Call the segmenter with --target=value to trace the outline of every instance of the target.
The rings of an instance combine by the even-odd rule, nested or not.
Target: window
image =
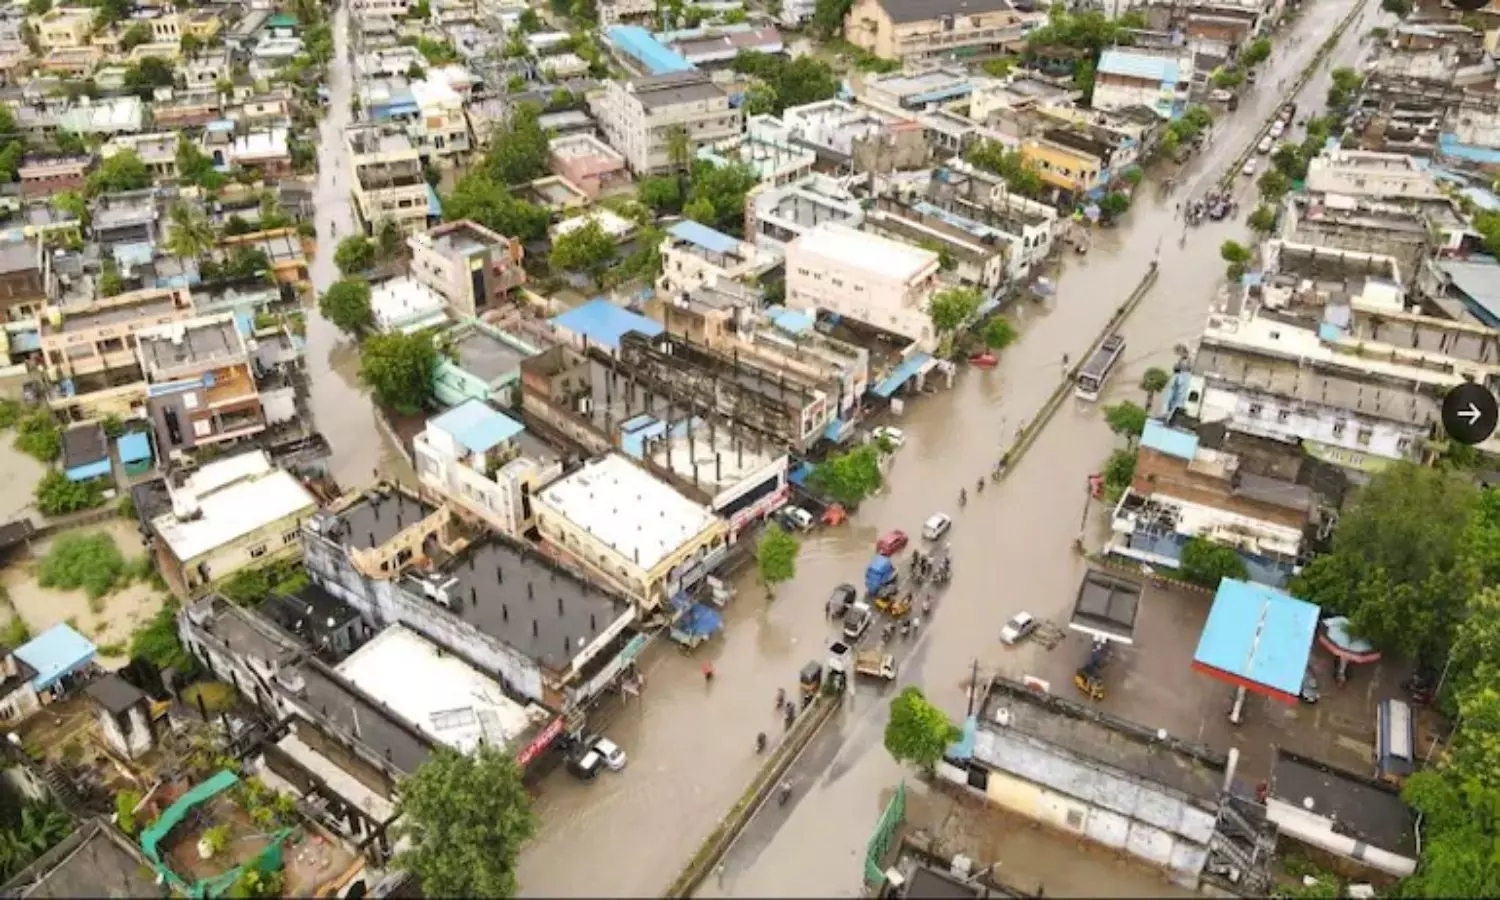
[[[210,420],[204,419],[193,421],[193,430],[196,437],[205,437],[209,436],[212,430],[212,424]]]
[[[1261,416],[1263,412],[1263,408],[1262,404],[1253,402],[1249,406],[1248,414],[1252,417],[1256,417],[1257,418]]]
[[[196,392],[188,392],[183,395],[182,401],[185,409],[192,410],[198,408],[199,404],[198,396]]]
[[[1409,453],[1412,445],[1412,439],[1404,437],[1397,440],[1397,448],[1398,452],[1405,454]]]
[[[1288,422],[1290,418],[1291,410],[1284,408],[1280,408],[1277,413],[1277,418],[1278,422],[1284,424]]]
[[[284,546],[294,543],[298,538],[299,532],[296,528],[283,534],[282,538]]]
[[[1333,425],[1332,432],[1334,437],[1340,438],[1344,435],[1347,426],[1347,422],[1343,420],[1338,420]]]
[[[248,548],[247,553],[253,559],[258,559],[262,557],[267,553],[267,545],[263,543]]]
[[[1363,446],[1367,446],[1373,438],[1373,426],[1360,426],[1357,432],[1356,439],[1359,444]]]

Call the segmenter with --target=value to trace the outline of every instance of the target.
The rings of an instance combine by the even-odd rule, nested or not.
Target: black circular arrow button
[[[1488,439],[1495,430],[1500,413],[1495,396],[1486,388],[1476,383],[1470,382],[1455,387],[1445,397],[1441,414],[1444,427],[1448,435],[1459,442],[1468,445],[1478,444]]]

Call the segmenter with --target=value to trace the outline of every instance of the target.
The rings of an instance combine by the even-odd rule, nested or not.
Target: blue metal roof
[[[431,420],[429,424],[447,433],[471,452],[482,454],[523,432],[524,426],[480,400],[471,399]]]
[[[40,691],[50,687],[59,680],[88,664],[96,654],[96,646],[66,623],[59,623],[14,651],[15,655],[33,668],[37,673],[32,682],[34,689]]]
[[[691,220],[683,220],[668,228],[670,235],[694,244],[711,252],[722,254],[736,253],[739,249],[739,240]]]
[[[646,29],[636,26],[623,25],[610,27],[605,33],[607,40],[622,52],[635,59],[645,67],[650,74],[657,75],[696,70],[695,66],[683,57],[660,42]]]
[[[1219,671],[1250,686],[1259,685],[1295,698],[1300,692],[1319,618],[1319,607],[1274,588],[1225,578],[1221,582],[1194,656],[1193,663]]]
[[[16,353],[32,352],[40,349],[40,341],[39,332],[34,329],[28,329],[9,334],[9,348],[11,352]]]
[[[96,461],[82,464],[65,470],[65,477],[72,482],[82,482],[110,475],[112,467],[110,460],[106,458]]]
[[[426,185],[428,205],[428,214],[430,217],[439,218],[443,215],[443,207],[439,196],[432,185]]]
[[[152,454],[148,437],[142,432],[133,432],[122,436],[116,442],[117,452],[122,463],[148,461],[152,458]]]
[[[1179,79],[1179,67],[1176,61],[1162,57],[1114,49],[1103,51],[1097,69],[1100,74],[1108,74],[1167,83],[1176,83]]]
[[[1439,139],[1438,149],[1441,155],[1483,164],[1500,164],[1500,150],[1477,145],[1467,144],[1459,142],[1456,134],[1442,134]]]
[[[1195,458],[1198,447],[1198,439],[1196,435],[1188,432],[1170,428],[1155,420],[1148,420],[1141,437],[1140,445],[1165,454],[1191,461]]]
[[[973,92],[973,84],[963,83],[944,87],[921,93],[905,98],[907,103],[918,104],[932,103],[967,96]]]
[[[815,325],[815,316],[812,312],[789,310],[783,307],[777,306],[769,309],[767,314],[777,328],[792,334],[801,334],[812,330]]]
[[[612,349],[618,349],[621,337],[628,332],[637,331],[652,337],[664,332],[661,324],[649,318],[629,311],[617,306],[602,298],[597,298],[555,317],[551,321],[554,326],[565,329],[580,335],[593,343]]]
[[[905,383],[918,374],[931,360],[931,356],[928,353],[917,352],[900,364],[873,389],[872,393],[883,398],[889,398]]]

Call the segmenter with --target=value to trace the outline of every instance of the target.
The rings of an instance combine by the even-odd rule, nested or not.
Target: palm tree
[[[1157,367],[1152,367],[1144,372],[1141,379],[1140,387],[1146,394],[1145,408],[1149,411],[1152,407],[1156,395],[1167,387],[1170,381],[1170,374],[1164,369]]]
[[[181,258],[197,259],[206,254],[217,242],[217,236],[213,227],[201,210],[179,203],[170,210],[168,237],[165,245],[168,251]]]
[[[680,125],[672,126],[667,135],[667,152],[669,164],[676,170],[679,182],[679,196],[685,195],[686,188],[685,179],[692,153],[692,143],[684,126]]]

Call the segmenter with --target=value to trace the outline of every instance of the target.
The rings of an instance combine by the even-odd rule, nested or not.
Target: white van
[[[939,512],[931,516],[924,524],[922,534],[926,540],[937,540],[946,534],[952,526],[952,520],[947,514]]]

